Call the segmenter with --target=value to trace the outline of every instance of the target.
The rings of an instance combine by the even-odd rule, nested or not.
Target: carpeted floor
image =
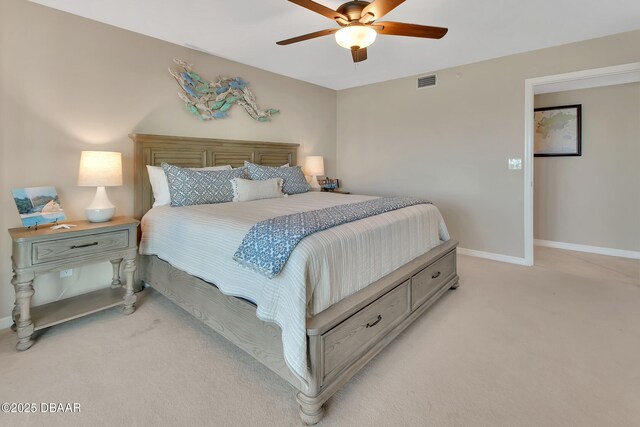
[[[622,280],[617,276],[576,274],[585,269],[575,268],[563,272],[553,263],[529,268],[469,257],[459,256],[460,289],[450,292],[329,400],[323,426],[640,426],[640,263],[630,264],[631,280]],[[19,354],[14,349],[15,335],[8,330],[0,331],[0,402],[34,402],[81,403],[81,413],[30,414],[0,413],[0,425],[188,426],[300,426],[292,387],[154,291],[144,291],[137,312],[126,318],[113,309],[45,330],[31,349]]]

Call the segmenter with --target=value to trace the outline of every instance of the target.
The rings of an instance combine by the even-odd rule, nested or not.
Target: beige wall
[[[577,104],[582,104],[582,157],[535,157],[534,182],[534,236],[538,239],[626,250],[640,251],[640,83],[627,84],[539,95],[535,96],[535,107],[544,107]]]
[[[416,92],[414,77],[336,92],[19,0],[0,1],[0,201],[0,274],[5,284],[0,290],[0,319],[9,316],[14,296],[10,285],[10,242],[5,228],[21,225],[9,191],[13,187],[55,184],[70,218],[81,218],[95,190],[75,186],[80,150],[116,150],[124,153],[125,186],[108,190],[121,215],[132,213],[132,144],[126,135],[133,132],[302,143],[300,160],[307,154],[325,155],[327,174],[340,177],[349,190],[373,194],[409,194],[431,198],[441,209],[453,235],[464,247],[515,256],[523,255],[523,174],[505,169],[507,157],[523,157],[524,82],[525,78],[639,61],[640,31],[502,58],[440,71],[438,87]],[[250,82],[260,104],[283,110],[270,124],[256,123],[237,107],[230,119],[204,124],[187,114],[176,96],[177,87],[165,70],[176,56],[196,64],[198,72],[212,79],[218,74],[241,76]],[[36,303],[89,290],[109,283],[109,264],[76,270],[72,278],[61,280],[52,274],[36,283]]]
[[[126,135],[131,132],[184,135],[228,139],[289,142],[302,143],[300,161],[307,154],[325,155],[327,174],[335,175],[336,95],[334,91],[191,50],[20,0],[3,0],[0,4],[0,190],[1,209],[0,232],[0,319],[9,316],[13,302],[13,291],[9,284],[11,276],[9,227],[21,226],[10,192],[11,187],[56,185],[69,218],[82,218],[84,208],[91,200],[96,190],[76,186],[80,150],[114,150],[123,152],[125,186],[108,190],[119,214],[132,214],[132,143]],[[239,107],[233,108],[230,119],[203,123],[187,113],[177,95],[178,87],[166,70],[177,56],[191,62],[203,76],[213,79],[219,74],[242,77],[250,83],[261,105],[282,110],[270,123],[256,123]],[[55,273],[36,282],[35,304],[104,286],[110,280],[110,264],[74,270],[74,277],[60,280]]]
[[[465,248],[518,257],[524,257],[523,199],[524,195],[523,171],[507,170],[507,159],[511,157],[524,158],[524,81],[529,78],[640,61],[640,30],[598,39],[505,57],[439,71],[437,87],[417,91],[415,77],[400,79],[338,92],[338,175],[348,190],[371,194],[403,194],[425,197],[432,200],[442,211],[452,236]]]

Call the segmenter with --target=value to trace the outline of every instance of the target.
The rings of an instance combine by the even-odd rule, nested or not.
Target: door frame
[[[525,91],[524,126],[525,130],[524,147],[524,243],[524,264],[530,266],[534,264],[534,234],[533,230],[534,212],[534,171],[533,156],[534,132],[534,97],[537,89],[544,85],[565,83],[596,78],[617,77],[622,77],[626,74],[636,74],[640,72],[640,62],[566,73],[525,79]],[[591,86],[582,86],[583,88],[603,86],[604,84],[595,84]]]

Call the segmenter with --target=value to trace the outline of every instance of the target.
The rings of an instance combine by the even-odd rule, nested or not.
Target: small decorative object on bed
[[[35,226],[37,230],[38,224],[44,224],[53,223],[61,220],[65,220],[65,215],[63,210],[60,205],[60,201],[56,191],[55,187],[31,187],[27,188],[12,189],[13,196],[24,227],[30,227]]]
[[[581,104],[573,105],[539,108],[535,108],[535,118],[534,155],[539,157],[550,156],[581,156]]]
[[[85,210],[85,216],[91,222],[106,222],[111,220],[115,213],[115,207],[108,198],[105,187],[110,186],[120,186],[123,184],[122,175],[122,166],[121,153],[117,152],[95,151],[83,151],[81,155],[78,185],[83,186],[97,187],[96,194],[92,202]]]
[[[198,74],[192,70],[192,65],[178,59],[173,60],[181,69],[169,68],[169,72],[176,80],[183,91],[177,94],[185,103],[187,110],[202,120],[222,119],[228,116],[228,111],[236,104],[241,105],[251,117],[258,121],[263,122],[269,121],[271,116],[280,110],[270,108],[265,110],[260,109],[255,102],[255,96],[244,80],[239,77],[234,78],[220,77],[215,81],[206,81]]]

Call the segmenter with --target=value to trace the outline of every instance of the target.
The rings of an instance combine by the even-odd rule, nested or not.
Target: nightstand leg
[[[134,274],[136,267],[136,259],[134,258],[132,259],[126,259],[124,262],[124,271],[126,278],[124,302],[123,314],[132,314],[135,310],[135,304],[137,297],[133,292]]]
[[[122,286],[122,283],[120,279],[120,267],[123,260],[121,257],[120,259],[112,260],[110,261],[112,265],[113,271],[113,275],[111,284],[111,288],[117,288]]]
[[[12,319],[13,323],[11,326],[11,330],[15,332],[16,330],[17,332],[17,321],[19,314],[19,306],[17,298],[17,290],[15,290],[14,293],[16,296],[14,300],[14,306],[12,312]],[[15,288],[15,283],[14,281],[16,276],[14,272],[13,280],[12,278],[12,284],[14,284],[14,290]]]
[[[16,297],[16,302],[18,306],[18,311],[16,321],[18,340],[16,347],[18,351],[23,351],[29,349],[33,344],[31,337],[34,331],[34,326],[30,316],[30,310],[31,298],[34,293],[33,287],[34,273],[20,274],[17,273],[12,280],[15,289]]]

